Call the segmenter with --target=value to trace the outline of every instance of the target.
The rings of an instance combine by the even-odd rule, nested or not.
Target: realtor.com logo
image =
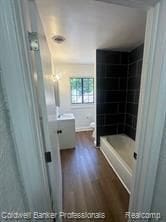
[[[139,220],[137,221],[143,220],[141,221],[149,219],[153,219],[153,221],[158,221],[162,218],[161,217],[160,213],[156,212],[150,212],[152,213],[144,212],[131,212],[127,211],[129,212],[125,212],[125,218],[128,218],[130,222],[131,221],[135,221]]]

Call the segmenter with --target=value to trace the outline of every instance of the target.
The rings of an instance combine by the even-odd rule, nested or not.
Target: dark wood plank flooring
[[[81,132],[76,135],[76,149],[65,150],[61,151],[62,168],[63,180],[63,206],[65,212],[104,212],[106,215],[106,219],[86,220],[79,220],[82,221],[95,221],[102,222],[100,221],[111,222],[122,222],[126,221],[124,214],[128,207],[129,200],[129,196],[127,192],[124,188],[108,163],[99,149],[95,148],[91,135],[91,132]],[[68,221],[75,221],[73,220],[65,220]]]

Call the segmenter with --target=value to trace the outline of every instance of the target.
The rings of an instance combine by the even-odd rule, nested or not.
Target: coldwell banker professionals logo
[[[42,220],[46,221],[47,220],[59,218],[71,220],[71,221],[75,219],[80,219],[85,221],[89,220],[89,219],[94,221],[107,218],[106,217],[104,212],[61,212],[57,213],[53,212],[26,212],[22,213],[18,212],[7,212],[3,211],[2,213],[1,211],[1,218],[0,222],[7,221],[28,221],[32,221],[33,219],[38,220]]]

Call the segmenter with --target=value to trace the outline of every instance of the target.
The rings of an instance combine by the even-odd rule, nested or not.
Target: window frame
[[[88,76],[83,77],[79,77],[78,76],[74,77],[70,77],[70,94],[71,104],[74,105],[90,105],[94,104],[94,77],[89,77],[91,76],[86,77]],[[71,82],[72,79],[81,79],[81,90],[82,94],[81,92],[82,101],[79,103],[73,103],[72,100],[72,95],[73,97],[72,93],[72,89]],[[93,102],[84,102],[84,88],[83,90],[84,84],[83,85],[84,79],[92,79],[93,83],[93,97],[92,95],[93,99]]]

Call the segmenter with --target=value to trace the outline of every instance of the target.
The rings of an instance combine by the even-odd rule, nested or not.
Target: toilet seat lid
[[[89,125],[93,128],[95,128],[95,122],[93,122]]]

